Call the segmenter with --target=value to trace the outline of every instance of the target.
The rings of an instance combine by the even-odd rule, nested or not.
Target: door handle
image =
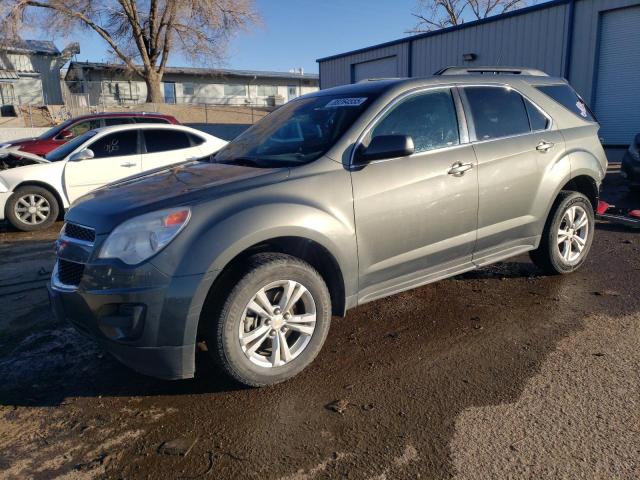
[[[455,162],[448,171],[447,173],[454,176],[458,177],[464,175],[465,172],[473,168],[473,163],[469,163]]]
[[[536,150],[540,152],[545,153],[549,150],[554,147],[554,143],[545,141],[541,141],[536,147]]]
[[[121,163],[121,167],[125,167],[128,168],[133,167],[137,165],[136,163],[127,162],[122,164]]]

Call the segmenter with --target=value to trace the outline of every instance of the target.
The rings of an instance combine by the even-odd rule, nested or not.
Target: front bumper
[[[149,264],[136,269],[123,270],[113,266],[86,266],[81,282],[76,289],[62,285],[57,279],[57,263],[49,288],[52,307],[57,318],[71,323],[78,331],[97,341],[110,353],[120,361],[139,373],[167,380],[190,378],[195,374],[195,343],[198,321],[203,299],[197,293],[203,275],[180,277],[166,277]]]
[[[5,220],[6,216],[5,217],[6,204],[9,198],[13,193],[14,192],[0,192],[0,220]]]

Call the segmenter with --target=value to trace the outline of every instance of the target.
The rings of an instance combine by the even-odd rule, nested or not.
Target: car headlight
[[[157,253],[170,243],[188,223],[191,213],[189,208],[182,207],[162,210],[139,216],[124,222],[114,229],[101,248],[98,258],[116,258],[130,265],[135,265],[149,258]]]

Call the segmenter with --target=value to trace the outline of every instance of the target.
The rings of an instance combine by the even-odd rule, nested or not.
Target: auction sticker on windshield
[[[339,98],[331,100],[325,107],[326,108],[353,107],[357,107],[363,104],[367,99],[367,97],[360,97],[356,98]]]

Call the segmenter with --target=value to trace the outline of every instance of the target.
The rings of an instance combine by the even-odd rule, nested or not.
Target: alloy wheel
[[[568,208],[565,212],[561,220],[557,236],[557,243],[561,258],[566,262],[573,263],[579,260],[586,246],[589,233],[589,218],[584,208],[578,205],[575,205]]]
[[[17,200],[14,207],[14,211],[17,218],[24,223],[28,225],[37,225],[45,222],[49,217],[51,209],[51,206],[46,198],[41,195],[34,193],[24,195]]]
[[[283,280],[268,284],[256,292],[244,310],[238,331],[238,337],[243,352],[252,363],[265,368],[272,368],[285,365],[300,355],[309,344],[316,327],[316,304],[309,290],[301,283],[291,280]]]

